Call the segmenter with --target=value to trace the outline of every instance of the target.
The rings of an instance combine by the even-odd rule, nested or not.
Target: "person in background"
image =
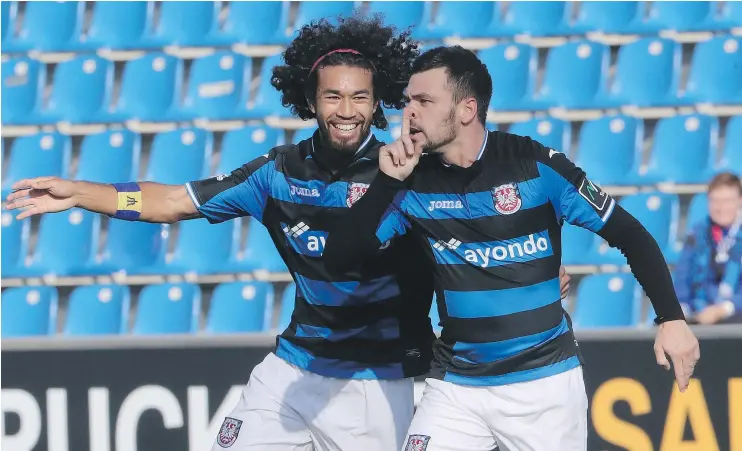
[[[742,323],[742,183],[739,176],[728,172],[717,174],[710,182],[708,188],[708,216],[693,226],[686,239],[683,250],[675,270],[675,285],[678,297],[690,321],[705,325],[723,323]]]

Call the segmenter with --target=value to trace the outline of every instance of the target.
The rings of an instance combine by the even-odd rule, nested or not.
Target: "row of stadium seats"
[[[102,48],[123,49],[146,49],[169,45],[186,46],[224,46],[240,43],[251,45],[284,45],[302,25],[314,20],[352,14],[354,9],[386,14],[386,21],[402,28],[412,26],[416,37],[427,40],[438,40],[450,36],[473,38],[489,37],[506,38],[524,34],[535,36],[578,35],[598,31],[608,34],[654,34],[666,29],[681,31],[714,31],[742,27],[742,6],[737,2],[581,2],[575,5],[565,2],[468,2],[465,9],[457,1],[442,2],[435,8],[433,2],[394,1],[371,1],[364,10],[362,2],[301,1],[292,24],[290,2],[230,2],[227,11],[222,14],[222,2],[163,2],[159,9],[159,16],[155,12],[155,2],[95,2],[89,26],[85,27],[85,2],[27,2],[21,21],[17,13],[19,2],[2,2],[2,34],[3,52],[48,51],[88,51]]]
[[[572,123],[550,118],[535,119],[509,125],[508,132],[529,137],[574,157],[576,164],[586,170],[596,183],[605,186],[628,185],[652,185],[662,181],[683,184],[706,183],[715,171],[728,170],[742,173],[742,116],[734,116],[727,122],[723,149],[717,149],[720,132],[719,120],[715,117],[693,114],[660,119],[655,127],[648,163],[642,161],[644,133],[643,121],[623,115],[608,116],[583,123],[574,149],[572,145]],[[128,130],[108,131],[87,135],[82,140],[74,179],[110,183],[140,179],[139,174],[144,173],[143,179],[169,184],[180,184],[218,174],[228,173],[284,142],[283,130],[264,126],[246,126],[223,134],[215,173],[211,173],[211,160],[215,154],[213,133],[202,129],[189,127],[154,134],[146,171],[141,170],[141,135]],[[11,145],[7,168],[2,183],[3,199],[7,195],[13,183],[24,178],[47,176],[70,178],[70,162],[73,154],[71,137],[52,132],[15,138]],[[391,125],[389,131],[374,130],[378,139],[389,143],[399,135],[399,125]],[[308,128],[294,132],[293,143],[308,138],[316,129]]]
[[[74,209],[62,213],[42,216],[34,250],[29,250],[31,221],[16,221],[13,212],[4,212],[2,216],[2,268],[4,277],[36,277],[53,274],[59,276],[106,275],[121,271],[131,275],[174,274],[193,273],[203,275],[224,273],[264,271],[278,273],[287,271],[264,226],[250,217],[244,248],[242,244],[242,223],[240,219],[210,225],[205,218],[180,222],[172,253],[168,253],[172,226],[109,219],[106,238],[99,253],[102,229],[101,216],[84,210]],[[680,209],[680,197],[676,194],[649,192],[624,196],[619,203],[640,221],[659,243],[669,263],[674,263],[678,256]],[[623,265],[627,262],[620,252],[607,246],[602,239],[593,233],[577,227],[566,225],[563,232],[563,263],[569,265],[599,265],[606,264]],[[692,197],[687,218],[688,223],[694,224],[707,214],[705,192]]]
[[[212,294],[204,322],[201,327],[202,294],[199,285],[184,283],[147,285],[141,290],[133,320],[133,327],[129,327],[131,304],[130,288],[124,285],[91,285],[74,288],[69,298],[62,333],[68,336],[112,334],[185,334],[203,332],[213,334],[282,331],[289,324],[294,305],[295,283],[289,283],[283,292],[277,320],[274,327],[274,286],[266,282],[231,282],[217,285]],[[630,273],[588,275],[583,278],[577,287],[573,320],[576,328],[637,326],[643,324],[641,307],[643,299],[640,287]],[[59,294],[56,288],[47,286],[8,288],[3,292],[2,313],[2,337],[40,336],[57,335]],[[438,311],[434,302],[431,308],[430,315],[434,329],[440,330]]]
[[[263,59],[257,95],[251,100],[250,81],[254,62],[252,58],[229,51],[220,51],[194,60],[187,80],[184,79],[184,60],[161,52],[152,52],[125,64],[119,96],[114,98],[114,62],[95,55],[80,55],[59,64],[53,74],[48,102],[44,101],[47,66],[29,57],[12,58],[2,63],[3,92],[2,113],[3,124],[16,125],[68,123],[114,123],[132,119],[155,122],[192,120],[259,119],[268,116],[290,117],[290,111],[281,105],[279,93],[269,84],[272,67],[282,64],[279,54]],[[538,86],[538,49],[527,44],[499,44],[481,51],[480,56],[493,77],[494,92],[490,108],[496,111],[542,110],[554,107],[573,109],[607,109],[623,105],[652,106],[679,106],[705,103],[742,106],[742,37],[720,36],[697,44],[692,55],[687,85],[682,90],[682,45],[668,39],[646,38],[620,47],[613,78],[610,48],[603,44],[586,41],[569,42],[551,49],[546,60],[542,84]],[[185,98],[179,99],[183,83],[187,83]]]

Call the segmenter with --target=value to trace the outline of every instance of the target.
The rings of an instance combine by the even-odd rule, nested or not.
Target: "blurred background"
[[[309,138],[316,125],[292,117],[270,84],[270,72],[298,28],[312,20],[360,11],[385,13],[386,21],[412,30],[425,46],[459,44],[476,51],[493,76],[494,92],[488,117],[488,128],[528,136],[566,154],[651,231],[675,273],[687,233],[709,217],[707,186],[717,173],[742,174],[742,2],[561,2],[297,1],[271,2],[2,2],[2,197],[21,178],[49,175],[107,183],[141,180],[178,184],[227,172],[281,144]],[[213,226],[202,219],[170,225],[131,223],[77,210],[17,222],[14,212],[2,211],[2,447],[8,450],[206,450],[251,372],[290,321],[295,287],[264,227],[249,217]],[[653,364],[653,311],[621,254],[591,233],[566,224],[563,234],[563,262],[572,278],[572,292],[563,304],[572,316],[588,368],[586,377],[592,404],[590,449],[742,451],[742,324],[731,324],[741,309],[698,327],[703,349],[696,380],[682,397],[673,392],[669,375]],[[400,111],[388,110],[390,130],[374,130],[380,140],[393,141],[399,134]],[[690,318],[716,303],[732,302],[726,297],[688,306]],[[736,280],[732,294],[742,301],[742,281]]]

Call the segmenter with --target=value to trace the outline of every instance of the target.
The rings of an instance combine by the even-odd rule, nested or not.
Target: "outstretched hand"
[[[15,219],[21,220],[36,215],[63,211],[75,207],[75,186],[74,182],[53,177],[41,177],[21,180],[12,185],[13,192],[7,198],[6,210],[22,210]]]

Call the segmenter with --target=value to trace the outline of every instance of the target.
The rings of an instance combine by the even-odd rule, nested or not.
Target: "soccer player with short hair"
[[[409,431],[404,451],[489,451],[498,446],[501,451],[586,451],[588,406],[579,351],[568,316],[560,302],[558,277],[561,252],[561,226],[564,220],[597,233],[626,255],[631,269],[653,303],[659,325],[655,346],[657,363],[670,369],[665,353],[671,357],[680,391],[685,391],[699,355],[698,342],[685,322],[663,254],[648,231],[559,151],[545,147],[531,138],[486,130],[485,121],[493,85],[486,67],[473,53],[458,46],[433,48],[416,59],[406,93],[409,103],[404,112],[402,138],[380,149],[380,171],[363,198],[330,231],[324,257],[336,270],[353,268],[383,243],[400,236],[414,236],[434,269],[434,284],[443,330],[434,347],[433,368]]]

